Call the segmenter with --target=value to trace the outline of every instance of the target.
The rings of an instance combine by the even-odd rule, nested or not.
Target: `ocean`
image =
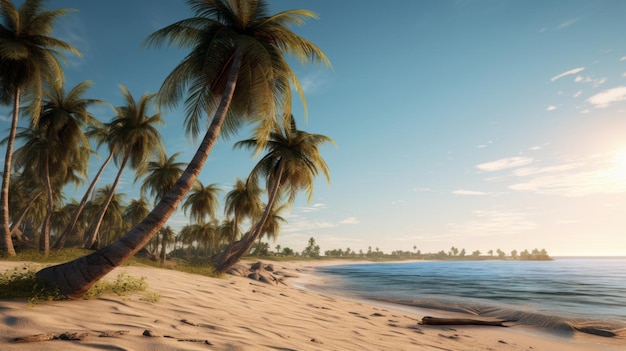
[[[317,268],[328,279],[325,287],[344,295],[425,309],[468,314],[468,318],[481,316],[510,321],[512,325],[525,325],[550,333],[565,336],[578,333],[589,334],[596,338],[603,338],[626,341],[626,257],[620,258],[557,258],[551,261],[523,261],[501,260],[471,261],[428,261],[397,263],[350,264]]]

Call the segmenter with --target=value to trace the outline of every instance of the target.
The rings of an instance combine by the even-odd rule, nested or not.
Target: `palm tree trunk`
[[[218,107],[207,132],[194,156],[181,176],[172,188],[163,197],[146,218],[117,241],[93,253],[63,264],[47,267],[38,272],[37,276],[46,286],[58,290],[60,294],[74,298],[79,298],[94,284],[105,275],[137,253],[161,228],[176,209],[196,180],[218,137],[233,96],[242,59],[242,52],[237,48],[234,57],[227,83]]]
[[[44,193],[40,191],[35,195],[32,197],[28,204],[24,208],[17,219],[11,223],[10,229],[12,234],[18,235],[18,241],[21,235],[19,233],[18,229],[37,199]]]
[[[96,219],[89,228],[88,232],[88,236],[84,244],[84,248],[89,249],[93,248],[97,238],[101,225],[110,203],[114,195],[115,195],[116,189],[126,164],[130,156],[126,155],[120,165],[119,170],[108,194],[104,202],[101,207]]]
[[[51,182],[49,172],[49,158],[50,157],[46,156],[44,167],[46,185],[47,193],[47,203],[46,214],[43,221],[41,233],[40,238],[40,245],[39,250],[44,253],[44,256],[48,256],[50,247],[50,222],[54,207],[54,202]]]
[[[15,89],[14,101],[14,105],[10,132],[7,143],[2,183],[2,187],[0,195],[0,210],[2,217],[2,223],[0,223],[0,234],[3,238],[0,242],[0,254],[4,253],[10,256],[16,256],[16,255],[11,236],[11,232],[9,223],[10,219],[9,212],[9,195],[10,179],[12,164],[13,151],[17,128],[18,120],[21,89],[19,87]]]
[[[215,257],[213,261],[216,268],[216,273],[224,273],[231,267],[238,262],[240,258],[248,252],[256,240],[256,239],[260,237],[262,230],[276,200],[284,172],[284,161],[280,159],[276,172],[277,176],[268,197],[268,202],[260,219],[257,223],[253,230],[246,233],[242,239],[228,245],[224,251]]]
[[[166,258],[166,243],[167,245],[166,239],[166,235],[165,231],[162,231],[161,238],[161,245],[160,258],[160,262],[163,266],[165,264]]]
[[[58,250],[62,249],[65,243],[69,237],[73,232],[75,228],[79,218],[89,198],[93,192],[99,180],[101,175],[106,167],[110,162],[114,156],[113,152],[110,152],[109,156],[101,166],[83,197],[71,220],[66,227],[63,232],[59,237],[54,244],[53,249]]]

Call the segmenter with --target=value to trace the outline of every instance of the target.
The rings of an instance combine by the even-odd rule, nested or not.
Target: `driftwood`
[[[458,318],[442,318],[427,316],[422,318],[421,324],[424,325],[476,325],[493,326],[508,327],[502,323],[508,322],[506,321],[491,321],[474,319]]]

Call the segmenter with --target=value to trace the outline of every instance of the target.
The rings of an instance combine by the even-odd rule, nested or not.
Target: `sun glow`
[[[626,186],[626,148],[625,148],[616,153],[612,160],[613,162],[613,168],[611,169],[611,173],[614,178],[615,182],[620,186]]]

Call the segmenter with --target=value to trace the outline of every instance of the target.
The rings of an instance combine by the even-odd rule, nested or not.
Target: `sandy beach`
[[[123,296],[109,295],[93,300],[81,300],[45,302],[30,306],[23,300],[0,301],[0,349],[5,351],[18,350],[318,350],[508,350],[512,351],[561,350],[606,350],[605,346],[596,345],[593,338],[584,341],[553,338],[520,327],[448,326],[428,326],[419,324],[423,314],[409,310],[338,297],[306,286],[320,283],[320,277],[315,275],[314,266],[333,262],[275,262],[273,267],[283,275],[292,276],[275,285],[263,283],[246,278],[227,275],[222,278],[212,278],[165,269],[145,267],[119,267],[105,279],[114,279],[120,272],[147,279],[149,293],[161,295],[157,302],[144,302],[142,293]],[[56,340],[21,343],[16,343],[15,338],[40,334],[59,335],[65,333],[85,334],[81,340]],[[25,264],[23,262],[0,262],[0,271]]]

